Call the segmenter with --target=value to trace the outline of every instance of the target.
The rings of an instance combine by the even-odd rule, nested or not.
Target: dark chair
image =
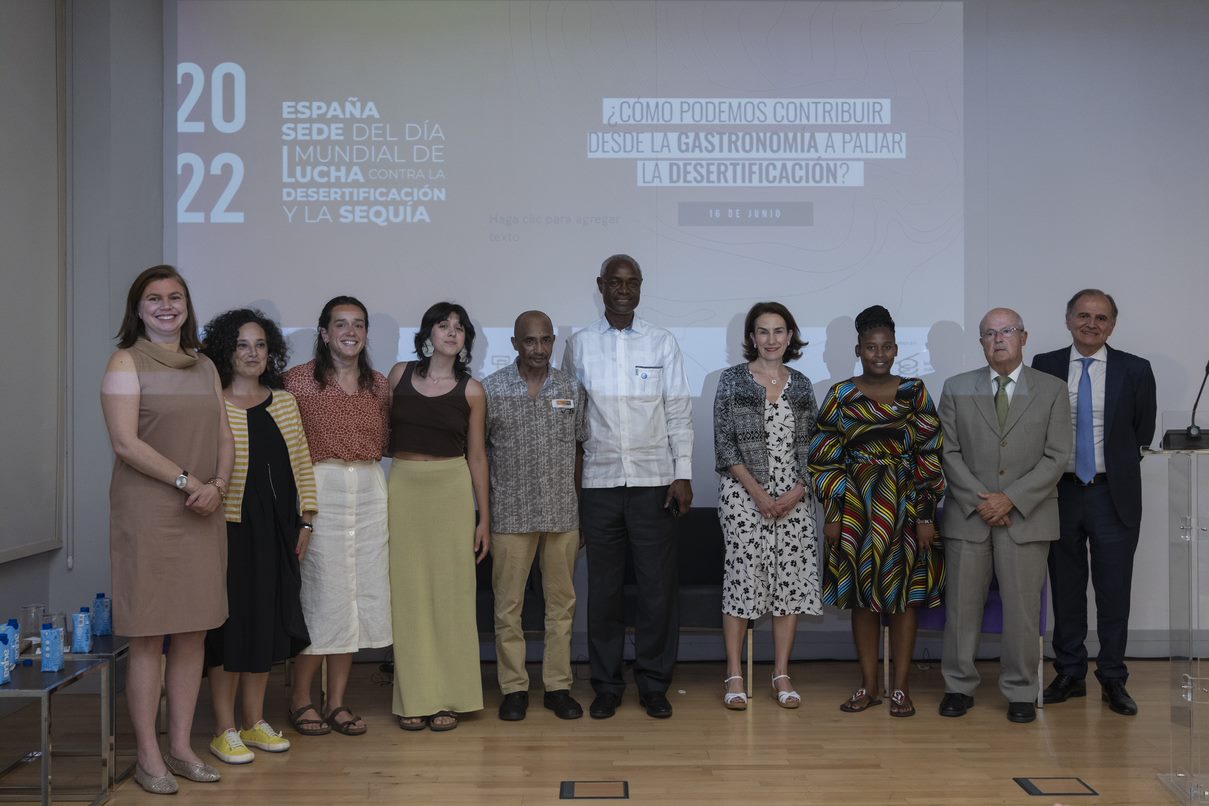
[[[701,507],[692,509],[676,520],[676,539],[678,543],[679,595],[679,617],[681,631],[720,631],[722,627],[722,584],[724,572],[725,546],[716,508]],[[636,578],[631,559],[627,556],[624,587],[624,620],[628,627],[634,626],[636,611]],[[746,644],[748,693],[750,697],[750,681],[752,673],[752,656],[753,632],[749,621]]]

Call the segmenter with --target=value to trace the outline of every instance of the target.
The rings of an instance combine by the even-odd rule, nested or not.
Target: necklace
[[[779,372],[775,374],[763,373],[771,385],[775,386],[779,384]],[[760,376],[757,374],[755,370],[749,368],[749,371],[758,381]]]

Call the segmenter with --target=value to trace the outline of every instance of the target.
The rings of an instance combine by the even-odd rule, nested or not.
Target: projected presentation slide
[[[480,377],[515,358],[508,341],[515,315],[533,307],[549,312],[563,338],[603,314],[594,280],[604,257],[624,251],[640,261],[645,279],[639,315],[677,334],[695,390],[704,389],[709,375],[740,360],[742,316],[755,300],[779,299],[795,313],[809,346],[796,366],[817,381],[848,376],[854,367],[852,317],[869,303],[885,304],[899,322],[900,374],[932,373],[928,339],[963,320],[962,6],[960,2],[562,2],[178,1],[168,14],[169,92],[165,244],[190,281],[200,317],[254,303],[299,333],[293,360],[306,360],[319,307],[334,294],[358,295],[369,306],[376,363],[407,355],[421,314],[434,301],[449,299],[465,304],[481,333],[473,368]],[[701,434],[697,453],[708,453],[708,434]]]

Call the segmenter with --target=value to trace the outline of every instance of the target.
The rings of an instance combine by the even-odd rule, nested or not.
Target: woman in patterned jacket
[[[740,669],[742,643],[748,620],[772,613],[775,654],[771,693],[783,708],[796,708],[802,702],[787,673],[799,614],[821,614],[813,501],[807,467],[807,449],[815,428],[816,404],[810,379],[783,363],[798,359],[804,346],[791,313],[778,302],[761,302],[752,307],[745,320],[743,351],[747,361],[722,372],[714,403],[715,468],[721,474],[718,511],[726,547],[723,589],[723,625],[727,656],[727,676],[724,682],[723,706],[734,711],[747,708],[747,697]]]

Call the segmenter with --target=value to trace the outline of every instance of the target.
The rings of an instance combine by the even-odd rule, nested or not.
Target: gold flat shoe
[[[183,777],[195,782],[205,783],[218,782],[221,778],[221,774],[212,766],[203,762],[187,762],[177,758],[170,754],[164,754],[165,765],[172,774]]]

